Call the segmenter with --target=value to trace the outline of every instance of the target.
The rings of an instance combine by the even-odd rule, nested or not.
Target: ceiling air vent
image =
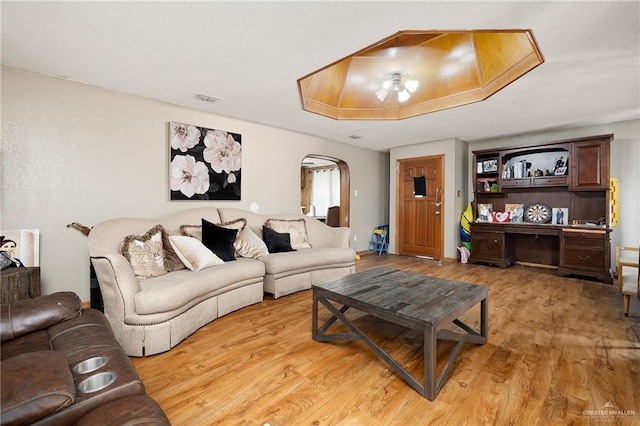
[[[221,99],[217,97],[208,95],[201,93],[197,93],[195,96],[195,98],[206,102],[215,103],[216,103],[222,100]]]

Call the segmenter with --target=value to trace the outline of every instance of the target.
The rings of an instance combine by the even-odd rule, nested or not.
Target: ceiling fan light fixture
[[[379,101],[383,102],[388,94],[388,90],[384,88],[384,84],[382,88],[376,92],[376,97],[377,97]]]
[[[545,61],[530,29],[479,29],[475,30],[405,30],[397,32],[356,52],[325,66],[297,80],[303,110],[339,120],[400,120],[485,100]]]
[[[415,93],[419,86],[419,81],[417,80],[407,80],[404,85],[407,90],[411,93]]]
[[[410,97],[410,93],[405,89],[402,89],[404,90],[398,92],[398,101],[402,103],[407,101]]]
[[[382,88],[375,93],[375,94],[379,101],[384,102],[390,90],[397,93],[398,102],[403,103],[410,99],[412,93],[416,91],[419,86],[418,80],[409,79],[403,82],[403,75],[408,75],[400,72],[394,72],[386,78],[382,83]]]

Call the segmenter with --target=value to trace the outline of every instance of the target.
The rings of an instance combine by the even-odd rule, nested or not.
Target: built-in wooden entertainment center
[[[471,228],[471,251],[470,262],[493,264],[504,268],[517,261],[525,263],[557,267],[558,275],[575,275],[592,277],[611,283],[610,267],[609,188],[609,156],[612,134],[552,142],[538,145],[473,151],[474,214],[476,219]]]

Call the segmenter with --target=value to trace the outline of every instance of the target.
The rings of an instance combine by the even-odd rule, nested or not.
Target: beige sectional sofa
[[[349,247],[350,230],[346,228],[332,228],[314,219],[299,215],[261,215],[238,209],[209,207],[189,209],[160,219],[121,218],[108,220],[93,227],[88,237],[89,253],[101,290],[105,313],[119,342],[129,356],[151,355],[169,350],[201,327],[221,316],[263,300],[264,292],[270,293],[275,298],[310,288],[314,284],[323,282],[355,272],[355,251]],[[142,236],[157,225],[163,225],[164,237],[185,234],[185,228],[201,226],[202,219],[217,224],[238,223],[239,218],[256,235],[262,238],[262,227],[268,220],[303,224],[310,248],[300,248],[294,251],[256,255],[252,258],[236,256],[235,260],[194,271],[186,268],[174,270],[144,279],[137,276],[131,261],[122,253],[126,236]],[[163,248],[176,247],[163,237]]]

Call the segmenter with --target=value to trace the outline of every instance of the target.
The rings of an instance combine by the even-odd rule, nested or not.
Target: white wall
[[[612,262],[614,262],[615,246],[620,245],[638,247],[640,243],[640,229],[638,217],[640,210],[640,120],[627,121],[584,127],[542,132],[531,134],[481,141],[469,143],[469,154],[468,167],[471,167],[472,151],[483,149],[537,144],[547,142],[606,134],[614,134],[614,139],[611,143],[610,167],[610,175],[620,180],[620,209],[619,224],[611,234]],[[471,199],[474,194],[468,194]]]
[[[326,155],[344,160],[349,166],[351,181],[351,230],[359,239],[351,245],[357,250],[366,250],[371,230],[378,224],[387,222],[388,190],[388,154],[355,147],[310,136],[243,121],[52,77],[2,67],[2,128],[0,229],[40,228],[40,263],[43,294],[66,290],[74,291],[85,301],[89,300],[88,255],[86,237],[76,230],[67,228],[67,223],[78,222],[90,226],[113,217],[160,217],[179,210],[207,205],[246,208],[254,201],[259,204],[261,213],[300,212],[300,164],[307,154]],[[168,124],[171,120],[243,134],[242,201],[168,201]]]
[[[396,247],[397,223],[396,208],[398,164],[399,160],[417,157],[436,155],[444,155],[444,208],[443,212],[444,240],[443,254],[445,258],[457,258],[458,254],[456,247],[460,244],[459,229],[459,218],[467,203],[467,162],[468,151],[466,142],[454,138],[399,147],[390,149],[389,192],[390,196],[389,207],[389,220],[390,230],[389,253],[397,253]]]

